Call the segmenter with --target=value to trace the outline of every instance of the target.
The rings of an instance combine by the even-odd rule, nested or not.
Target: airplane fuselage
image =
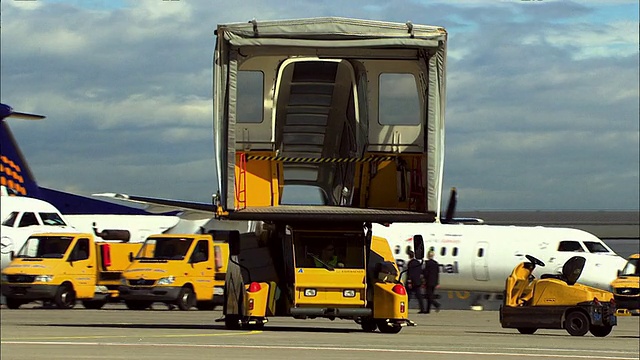
[[[373,234],[386,238],[389,242],[400,266],[404,266],[408,260],[407,250],[412,248],[414,235],[423,236],[426,251],[433,250],[440,269],[440,290],[463,290],[493,292],[503,292],[505,284],[505,280],[517,264],[526,260],[525,255],[529,254],[545,262],[546,267],[537,267],[534,276],[539,277],[543,274],[559,274],[566,260],[578,253],[588,259],[579,281],[584,284],[607,290],[611,281],[616,278],[616,273],[624,264],[624,259],[616,254],[595,236],[582,230],[563,228],[479,225],[448,225],[436,223],[424,224],[395,223],[389,226],[374,225]]]

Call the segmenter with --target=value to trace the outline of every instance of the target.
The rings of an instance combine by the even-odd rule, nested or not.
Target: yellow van
[[[627,262],[623,269],[619,270],[617,279],[611,283],[611,290],[614,294],[614,298],[618,309],[618,315],[629,315],[640,316],[640,254],[634,254],[629,257]]]
[[[149,236],[135,257],[131,254],[131,264],[123,273],[119,289],[120,295],[129,309],[140,310],[150,307],[153,302],[161,302],[177,305],[180,310],[188,310],[194,306],[201,310],[212,310],[217,305],[222,303],[226,268],[229,255],[228,244],[220,242],[214,242],[213,236],[206,234],[163,234]]]
[[[127,243],[95,242],[93,234],[85,233],[45,233],[31,235],[20,250],[14,255],[11,263],[2,273],[2,293],[6,298],[7,308],[16,309],[22,305],[34,301],[52,301],[59,308],[67,309],[75,306],[76,300],[81,300],[85,308],[98,309],[118,297],[118,288],[122,271],[130,264],[128,254],[139,250],[142,243]]]

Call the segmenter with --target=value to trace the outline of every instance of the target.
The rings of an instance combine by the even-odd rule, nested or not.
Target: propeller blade
[[[447,209],[445,216],[442,222],[443,223],[451,223],[453,220],[455,214],[455,210],[457,203],[457,191],[455,187],[452,187],[450,193],[450,197]]]

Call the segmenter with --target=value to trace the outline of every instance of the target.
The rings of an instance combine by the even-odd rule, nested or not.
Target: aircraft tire
[[[24,303],[20,300],[15,298],[11,298],[7,297],[6,300],[6,304],[7,308],[12,309],[17,309]]]
[[[188,287],[183,287],[180,292],[177,299],[176,304],[180,310],[186,311],[188,310],[194,305],[195,295],[192,289]]]
[[[577,310],[575,310],[568,313],[566,317],[564,326],[566,330],[570,335],[575,336],[583,336],[589,331],[590,323],[588,316],[584,312]]]
[[[74,307],[76,302],[76,297],[75,292],[70,284],[62,284],[58,289],[54,297],[54,301],[56,305],[59,309],[70,309]]]
[[[83,302],[82,300],[82,305],[87,309],[100,309],[105,305],[107,301],[103,300],[84,300]]]
[[[530,328],[526,327],[528,328],[517,328],[518,331],[522,334],[532,334],[536,332],[537,330],[537,328]]]
[[[589,330],[590,330],[591,334],[595,336],[596,337],[604,337],[608,335],[609,335],[612,330],[613,327],[610,325],[605,325],[603,326],[591,326]]]

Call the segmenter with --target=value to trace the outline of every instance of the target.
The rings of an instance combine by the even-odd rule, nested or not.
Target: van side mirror
[[[413,245],[415,256],[416,259],[420,260],[424,259],[425,253],[424,245],[424,241],[422,236],[417,234],[413,236]]]
[[[12,251],[10,251],[10,258],[12,261],[15,257],[15,253],[12,249]]]
[[[619,278],[622,272],[619,268],[617,271],[617,275]]]
[[[128,257],[129,261],[129,262],[133,262],[133,254],[134,253],[130,252]]]
[[[235,256],[239,255],[240,251],[240,235],[239,231],[235,230],[229,232],[228,242],[229,246],[229,252],[231,256]]]

